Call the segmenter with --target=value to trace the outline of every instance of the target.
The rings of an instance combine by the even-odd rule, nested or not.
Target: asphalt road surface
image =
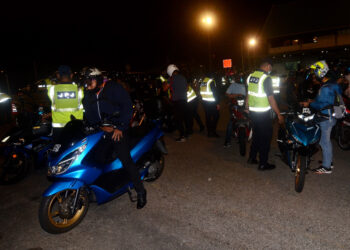
[[[275,170],[262,172],[246,164],[246,158],[239,156],[237,144],[233,143],[233,148],[223,149],[224,122],[223,118],[218,132],[222,135],[219,139],[209,138],[197,132],[185,143],[174,142],[175,135],[166,135],[169,154],[166,158],[166,167],[160,179],[153,183],[147,183],[148,203],[144,209],[137,211],[135,203],[131,203],[126,195],[99,206],[92,203],[84,220],[74,229],[67,233],[59,235],[50,235],[42,230],[38,221],[38,209],[42,193],[49,184],[44,175],[34,172],[20,183],[14,186],[0,186],[0,249],[350,249],[350,173],[349,152],[341,151],[334,142],[334,158],[335,168],[333,174],[324,176],[308,173],[303,193],[295,193],[293,175],[275,154],[277,153],[276,142],[272,143],[270,161],[278,166]],[[318,167],[317,161],[321,159],[321,154],[317,153],[311,167]]]

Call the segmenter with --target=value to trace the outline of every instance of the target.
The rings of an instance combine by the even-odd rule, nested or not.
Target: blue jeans
[[[320,121],[321,132],[321,136],[320,143],[319,143],[322,149],[323,161],[322,166],[326,168],[330,168],[333,156],[332,145],[330,136],[333,127],[336,123],[336,119],[331,119],[333,120],[328,120],[321,122]]]

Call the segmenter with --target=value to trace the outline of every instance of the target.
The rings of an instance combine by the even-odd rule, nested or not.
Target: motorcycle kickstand
[[[135,194],[133,194],[133,192],[131,188],[129,186],[128,188],[128,192],[127,190],[129,197],[130,201],[132,202],[136,202],[137,200],[137,195]]]

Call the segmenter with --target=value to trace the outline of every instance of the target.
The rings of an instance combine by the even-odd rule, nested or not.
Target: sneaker
[[[311,170],[317,174],[330,174],[332,173],[332,169],[330,168],[326,168],[322,166],[318,167],[318,168]]]
[[[228,148],[232,146],[233,145],[229,142],[225,142],[224,147],[224,148]]]
[[[260,165],[258,166],[258,170],[262,171],[275,169],[275,165],[267,163],[264,165]]]
[[[334,165],[332,161],[331,163],[331,167],[332,171],[334,169]],[[322,161],[318,161],[319,164],[322,164]]]
[[[183,136],[178,138],[177,137],[176,142],[186,142],[186,138]]]

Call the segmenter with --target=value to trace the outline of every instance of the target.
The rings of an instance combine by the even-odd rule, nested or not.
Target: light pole
[[[206,14],[201,17],[201,26],[206,30],[208,39],[208,44],[209,62],[209,68],[210,72],[212,68],[212,55],[211,36],[211,32],[213,28],[215,25],[215,20],[213,15],[209,14]]]

